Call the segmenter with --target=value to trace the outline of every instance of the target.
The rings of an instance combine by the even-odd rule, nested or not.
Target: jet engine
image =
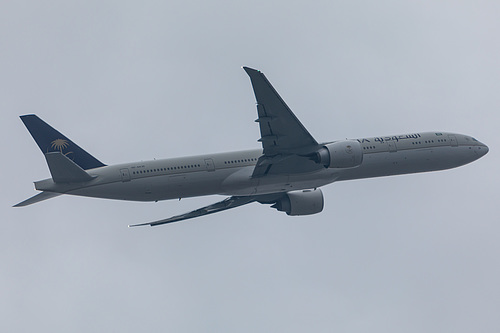
[[[324,206],[324,201],[322,191],[319,189],[315,189],[309,190],[292,191],[285,194],[285,196],[278,201],[271,207],[284,212],[291,216],[309,215],[318,213],[322,211]]]
[[[362,145],[358,141],[352,140],[346,140],[327,144],[319,150],[310,158],[319,164],[322,164],[326,168],[350,168],[358,166],[362,163],[363,157]]]

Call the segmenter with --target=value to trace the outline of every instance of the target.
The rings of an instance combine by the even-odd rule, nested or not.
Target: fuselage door
[[[458,143],[455,135],[449,135],[449,137],[450,143],[452,147],[457,147],[458,145]]]
[[[387,142],[388,146],[388,151],[391,152],[396,152],[397,150],[396,143],[391,141],[389,141]]]
[[[126,182],[131,180],[129,170],[128,168],[122,168],[124,169],[120,169],[120,173],[122,182]]]
[[[203,160],[205,161],[205,166],[207,171],[215,171],[215,168],[214,163],[212,159],[207,159]]]

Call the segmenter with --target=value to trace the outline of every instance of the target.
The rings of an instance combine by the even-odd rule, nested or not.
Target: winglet
[[[260,71],[246,66],[242,66],[242,69],[246,71],[245,72],[249,75],[254,72],[258,73],[262,73]]]
[[[150,223],[144,223],[140,224],[128,225],[129,229],[130,228],[141,226],[152,226],[152,224]]]

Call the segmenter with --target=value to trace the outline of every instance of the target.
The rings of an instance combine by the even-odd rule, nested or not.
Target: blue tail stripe
[[[106,166],[104,164],[88,153],[58,131],[46,123],[37,116],[32,114],[33,115],[24,115],[20,117],[23,122],[41,150],[45,154],[49,152],[60,152],[72,160],[83,169],[86,170]]]

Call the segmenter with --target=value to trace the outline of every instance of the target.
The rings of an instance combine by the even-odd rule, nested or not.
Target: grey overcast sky
[[[499,134],[500,80],[500,3],[496,1],[145,1],[20,1],[5,1],[0,4],[0,115],[3,183],[0,195],[0,331],[5,332],[227,332],[500,332],[500,282]],[[151,203],[136,203],[64,196],[24,208],[10,207],[35,193],[32,182],[50,176],[43,156],[17,116],[34,112],[107,164],[259,147],[254,95],[242,64],[262,70],[315,138],[321,141],[426,131],[449,131],[472,135],[490,146],[490,154],[472,164],[448,171],[331,184],[324,188],[326,208],[320,215],[291,218],[266,206],[255,204],[187,222],[160,227],[128,229],[126,225],[172,216],[221,199],[217,196]]]

